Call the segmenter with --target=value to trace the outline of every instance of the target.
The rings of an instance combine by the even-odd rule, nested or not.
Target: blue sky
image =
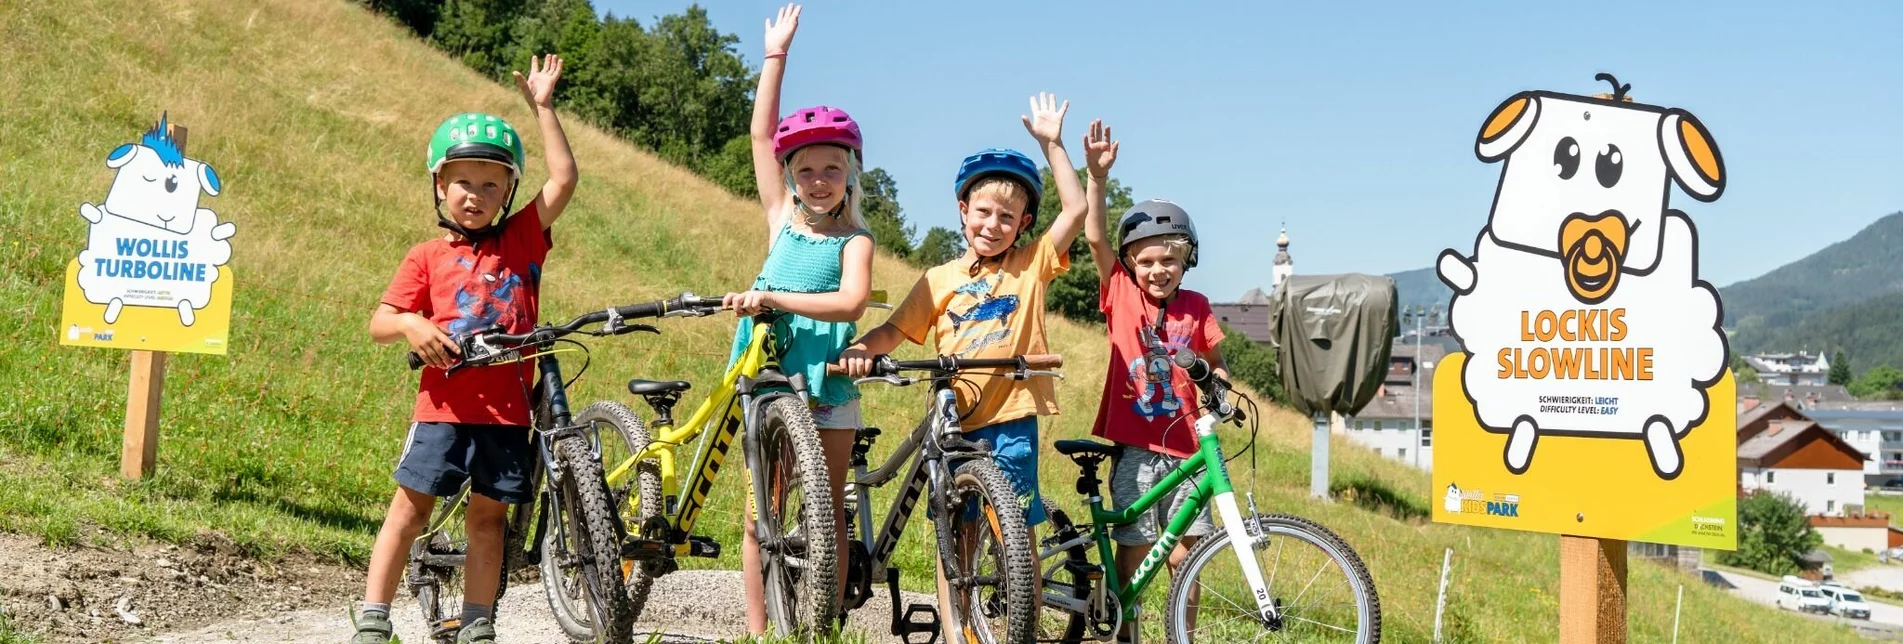
[[[1032,94],[1047,90],[1072,101],[1064,138],[1074,156],[1090,119],[1103,118],[1122,142],[1122,158],[1113,172],[1141,198],[1174,199],[1194,216],[1205,247],[1186,284],[1222,302],[1268,282],[1274,237],[1286,221],[1298,273],[1385,273],[1429,266],[1442,248],[1468,249],[1487,214],[1500,167],[1479,162],[1471,151],[1481,121],[1503,100],[1525,88],[1591,94],[1609,87],[1592,77],[1603,70],[1630,84],[1635,101],[1689,109],[1711,130],[1731,176],[1722,199],[1706,205],[1675,191],[1671,201],[1699,224],[1703,276],[1720,286],[1751,278],[1851,235],[1903,205],[1903,3],[1478,3],[1279,3],[1001,2],[920,3],[855,1],[806,3],[785,82],[782,112],[820,102],[848,109],[866,130],[868,164],[885,168],[898,180],[901,204],[918,229],[957,222],[950,184],[961,157],[985,146],[1036,148],[1019,121]],[[703,3],[718,28],[738,35],[747,62],[758,65],[763,23],[782,3],[747,0]],[[594,0],[598,10],[647,21],[689,6],[679,1]]]

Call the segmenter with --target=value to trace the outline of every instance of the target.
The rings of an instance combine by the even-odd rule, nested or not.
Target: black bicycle
[[[660,333],[654,326],[627,323],[634,319],[656,317],[685,305],[675,301],[631,305],[585,314],[561,325],[539,326],[524,334],[506,334],[498,327],[458,338],[459,361],[445,371],[450,378],[464,369],[535,360],[539,375],[532,391],[532,432],[537,448],[529,486],[537,493],[535,502],[511,506],[505,525],[503,561],[496,599],[501,599],[512,572],[539,566],[550,607],[566,635],[575,642],[629,642],[634,618],[620,557],[621,541],[627,534],[615,510],[619,502],[603,481],[601,426],[618,419],[604,418],[593,405],[578,417],[571,414],[566,390],[587,371],[587,346],[566,337],[578,333],[602,338],[639,331]],[[426,530],[414,540],[406,569],[409,589],[417,599],[433,640],[452,644],[463,623],[459,612],[467,542],[463,517],[471,490],[467,486],[436,508]],[[585,360],[573,379],[564,381],[556,353],[582,351]],[[412,369],[422,368],[422,359],[412,352],[407,356]],[[555,348],[559,343],[575,346],[570,349]],[[599,329],[582,329],[598,323]]]
[[[856,382],[908,386],[920,382],[931,383],[933,396],[927,415],[881,467],[868,474],[868,452],[882,430],[869,426],[858,431],[851,457],[854,473],[844,496],[849,528],[848,578],[842,615],[865,604],[872,594],[873,571],[882,570],[892,604],[892,633],[910,642],[914,633],[926,633],[925,642],[934,642],[941,628],[937,608],[922,603],[900,609],[899,570],[889,564],[905,526],[922,495],[931,509],[954,620],[966,639],[989,643],[1028,644],[1033,634],[1036,558],[1018,497],[995,461],[988,441],[971,442],[961,436],[955,384],[975,385],[967,376],[1021,379],[1062,375],[1045,369],[1061,368],[1062,358],[1054,354],[992,359],[965,359],[947,356],[915,361],[895,361],[886,356],[876,357],[871,375]],[[898,499],[889,507],[883,527],[874,538],[869,490],[890,483],[907,460],[913,462]],[[924,377],[903,377],[906,371],[928,372]],[[836,364],[828,371],[842,373]]]

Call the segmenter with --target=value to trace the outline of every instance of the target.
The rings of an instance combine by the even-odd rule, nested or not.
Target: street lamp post
[[[1413,357],[1414,364],[1412,369],[1413,419],[1412,428],[1414,432],[1413,447],[1413,464],[1418,470],[1424,432],[1421,421],[1420,404],[1422,394],[1420,376],[1423,365],[1422,359],[1423,323],[1438,325],[1441,312],[1440,304],[1429,307],[1417,304],[1405,308],[1406,315],[1414,323],[1416,351]]]

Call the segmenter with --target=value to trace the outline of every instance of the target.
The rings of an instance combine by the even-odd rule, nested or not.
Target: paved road
[[[1872,608],[1871,620],[1849,620],[1835,616],[1827,617],[1804,613],[1805,617],[1822,621],[1841,622],[1854,626],[1866,636],[1878,639],[1903,641],[1903,607],[1877,602],[1868,602]],[[1708,582],[1721,581],[1720,586],[1728,584],[1736,595],[1775,608],[1777,592],[1777,582],[1746,575],[1703,568],[1702,573]]]

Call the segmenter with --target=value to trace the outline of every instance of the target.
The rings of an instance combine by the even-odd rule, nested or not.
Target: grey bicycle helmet
[[[1185,263],[1186,268],[1193,268],[1198,264],[1199,244],[1193,223],[1186,211],[1170,201],[1153,199],[1138,203],[1124,214],[1119,225],[1121,244],[1118,250],[1119,262],[1126,262],[1125,254],[1129,245],[1141,239],[1173,235],[1185,235],[1191,248]]]

